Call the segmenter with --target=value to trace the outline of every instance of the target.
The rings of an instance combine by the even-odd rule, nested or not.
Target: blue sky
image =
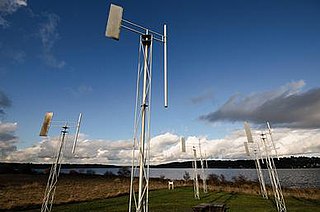
[[[122,29],[119,42],[104,37],[104,33],[110,2],[124,7],[124,18],[160,32],[164,23],[168,24],[169,98],[169,109],[163,109],[162,47],[159,43],[154,43],[151,135],[156,136],[167,133],[184,136],[205,136],[209,139],[221,139],[242,128],[242,121],[248,120],[259,126],[263,119],[257,114],[236,110],[242,107],[261,112],[261,107],[250,103],[259,101],[263,102],[266,113],[262,117],[276,117],[270,122],[279,127],[302,129],[319,128],[318,100],[320,73],[320,1],[237,1],[233,0],[225,1],[144,1],[62,1],[4,0],[0,5],[0,109],[1,123],[16,123],[16,127],[9,132],[15,136],[14,145],[19,151],[37,144],[42,140],[38,135],[45,111],[54,111],[54,120],[76,120],[79,112],[83,113],[82,132],[87,139],[113,141],[131,139],[133,132],[133,123],[138,45],[139,37],[135,34]],[[287,117],[277,118],[281,112],[292,109],[286,106],[284,110],[276,109],[274,115],[268,106],[278,100],[279,104],[290,103],[300,97],[298,103],[311,101],[307,105],[294,107],[292,112],[306,110],[312,115],[304,121],[291,120]],[[51,129],[50,133],[54,135],[58,134],[58,129]],[[284,95],[293,97],[283,99]],[[247,102],[252,97],[254,101]]]

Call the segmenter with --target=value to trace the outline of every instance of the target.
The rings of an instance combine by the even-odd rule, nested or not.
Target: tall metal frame
[[[261,157],[259,157],[260,153],[259,152],[259,147],[257,143],[251,144],[249,149],[249,145],[246,141],[244,144],[246,149],[247,155],[251,157],[254,160],[256,169],[259,182],[260,186],[260,192],[262,196],[264,199],[268,199],[268,195],[265,183],[264,178],[261,167],[260,161]],[[253,151],[253,157],[251,153],[250,155],[250,150]]]
[[[197,163],[197,155],[195,146],[193,146],[193,150],[194,160],[192,164],[193,164],[193,168],[194,172],[193,173],[194,189],[194,198],[196,199],[200,199],[199,188],[198,176]]]
[[[209,192],[207,190],[207,176],[205,170],[204,163],[201,150],[201,146],[200,139],[199,140],[199,154],[201,166],[201,174],[203,185],[203,192],[205,193]]]
[[[246,133],[247,139],[248,142],[244,142],[244,144],[247,156],[251,156],[250,151],[250,150],[253,151],[253,155],[252,159],[254,160],[256,168],[258,178],[260,187],[260,191],[263,198],[268,199],[268,195],[265,183],[263,174],[261,168],[260,161],[260,157],[263,163],[263,161],[261,157],[260,148],[258,143],[254,143],[254,142],[249,124],[247,123],[249,122],[244,122],[244,128]]]
[[[133,210],[140,212],[142,211],[147,212],[148,210],[149,182],[150,148],[150,121],[151,99],[152,69],[152,53],[153,41],[157,41],[163,43],[164,51],[164,106],[168,108],[168,102],[167,63],[167,28],[165,24],[163,27],[163,34],[154,31],[122,18],[123,12],[123,8],[119,6],[110,4],[109,16],[106,31],[106,36],[114,39],[119,40],[120,28],[123,28],[140,35],[139,47],[137,80],[136,87],[136,99],[133,142],[131,177],[130,187],[129,208],[129,212]],[[139,177],[138,192],[135,192],[134,185],[134,178],[138,175]]]
[[[60,143],[59,148],[58,148],[54,158],[54,162],[51,167],[49,176],[46,187],[41,209],[41,212],[51,211],[54,199],[57,184],[61,166],[62,154],[62,149],[64,145],[65,139],[67,133],[69,128],[67,124],[63,126],[61,131],[60,138]]]
[[[59,175],[60,174],[61,164],[63,156],[63,154],[62,150],[64,146],[66,137],[69,132],[70,126],[67,122],[62,126],[62,127],[59,140],[59,147],[58,147],[55,155],[54,156],[54,162],[51,167],[43,199],[41,208],[41,212],[50,212],[52,209],[55,193]],[[47,136],[48,131],[51,123],[51,119],[53,115],[53,113],[47,113],[41,129],[40,136]],[[75,126],[76,130],[72,149],[72,153],[74,154],[75,152],[76,144],[78,139],[82,115],[80,112],[78,120]],[[51,116],[48,121],[48,115]]]
[[[199,186],[198,171],[197,162],[198,158],[197,157],[197,152],[196,145],[195,143],[192,147],[193,153],[193,159],[192,164],[193,172],[194,192],[194,198],[196,199],[200,199]],[[208,164],[206,156],[204,157],[206,158],[204,162],[201,151],[201,147],[200,138],[199,141],[198,145],[199,150],[199,154],[201,166],[201,175],[203,182],[203,192],[205,193],[209,192],[207,190],[207,182],[206,184],[207,176],[206,169],[208,169]],[[182,152],[186,152],[186,148],[187,146],[184,137],[180,137],[181,146]]]
[[[269,176],[273,191],[275,201],[278,212],[287,212],[286,207],[278,175],[274,161],[273,156],[277,156],[277,153],[275,145],[273,140],[272,131],[269,122],[266,122],[268,130],[269,140],[267,134],[263,132],[260,134],[260,138],[264,148],[266,165],[267,165],[268,171]],[[245,142],[245,146],[247,154],[248,155],[250,155],[248,145],[249,143],[253,144],[253,140],[250,128],[248,123],[244,121],[244,126],[248,141],[248,143]],[[262,174],[260,165],[259,160],[257,156],[257,150],[260,150],[259,144],[257,143],[254,148],[255,153],[256,164],[257,168],[258,176],[261,175],[263,180],[263,176]],[[261,191],[263,191],[263,189],[261,186]],[[259,153],[260,157],[261,157],[260,151]],[[275,154],[272,153],[274,150]],[[261,184],[262,180],[261,182],[260,180],[260,186]],[[261,159],[263,162],[262,158]],[[258,173],[260,172],[261,174]]]
[[[255,164],[258,177],[260,184],[260,186],[261,194],[264,199],[268,199],[268,194],[265,183],[264,178],[261,167],[260,163],[260,159],[259,154],[260,156],[260,150],[258,145],[256,145],[254,150],[253,151]],[[263,163],[263,159],[261,158],[262,163]]]
[[[285,202],[280,183],[278,175],[274,161],[273,156],[277,155],[276,150],[272,137],[271,128],[269,122],[267,122],[267,125],[269,133],[270,141],[268,138],[266,133],[261,133],[261,140],[263,144],[265,152],[266,160],[266,162],[271,183],[273,190],[276,205],[278,212],[287,212]],[[275,155],[272,154],[272,148],[274,149]],[[270,150],[270,146],[272,147]],[[271,145],[270,143],[271,140]]]

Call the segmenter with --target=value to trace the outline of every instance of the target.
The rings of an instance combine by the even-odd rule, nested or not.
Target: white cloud
[[[53,48],[55,44],[55,43],[59,38],[59,34],[57,30],[58,23],[60,19],[58,15],[51,13],[45,13],[43,16],[47,19],[46,22],[42,23],[40,27],[39,34],[42,42],[43,50],[43,56],[42,56],[46,63],[48,65],[55,68],[63,68],[65,65],[65,61],[61,60],[59,60],[54,56],[53,52]]]
[[[1,0],[0,3],[0,27],[1,25],[4,29],[5,28],[10,26],[9,22],[5,19],[6,17],[7,16],[12,14],[16,12],[19,8],[28,6],[27,5],[27,0]]]
[[[167,133],[156,136],[151,139],[150,146],[151,147],[150,156],[151,164],[158,164],[177,161],[191,160],[193,157],[192,145],[196,147],[198,156],[199,156],[199,148],[198,143],[200,137],[202,150],[202,156],[206,155],[209,159],[241,159],[248,158],[245,153],[243,144],[246,140],[246,138],[244,130],[235,130],[229,135],[220,139],[210,139],[203,137],[190,136],[186,138],[187,153],[181,153],[180,136],[175,134]],[[95,163],[104,164],[127,165],[131,165],[132,155],[132,140],[116,140],[118,141],[88,139],[85,135],[81,134],[76,151],[76,156],[71,155],[72,135],[68,136],[64,150],[64,162],[73,163]],[[278,153],[281,156],[299,155],[320,156],[320,130],[310,129],[297,129],[293,130],[288,128],[278,128],[273,131],[274,138]],[[53,156],[57,148],[59,141],[57,137],[49,139],[46,139],[31,147],[13,152],[5,158],[6,161],[17,162],[53,162]],[[262,130],[253,130],[255,142],[261,142],[259,135]]]

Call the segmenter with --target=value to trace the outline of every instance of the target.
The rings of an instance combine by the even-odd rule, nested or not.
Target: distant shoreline
[[[278,169],[289,169],[320,168],[320,157],[290,157],[286,158],[274,159],[275,164]],[[44,164],[30,163],[14,163],[0,162],[0,173],[16,173],[14,172],[23,173],[29,173],[35,169],[46,169],[51,167],[51,163]],[[253,160],[207,160],[208,168],[237,169],[255,169],[255,165]],[[117,165],[95,164],[62,164],[61,168],[65,169],[84,168],[119,168],[124,167]],[[192,167],[192,161],[185,161],[183,162],[173,162],[164,164],[156,165],[151,165],[150,168],[188,168]],[[267,169],[266,164],[261,164],[263,169]],[[198,165],[200,168],[200,160]]]

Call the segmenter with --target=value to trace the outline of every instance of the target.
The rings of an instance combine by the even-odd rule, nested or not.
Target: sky
[[[71,156],[70,147],[75,129],[71,128],[65,149],[65,162],[78,163],[130,164],[133,132],[139,40],[139,36],[122,28],[119,42],[104,36],[110,3],[124,7],[123,18],[158,32],[162,33],[163,24],[167,24],[168,36],[169,108],[163,108],[163,69],[162,44],[154,42],[153,55],[151,126],[151,160],[153,164],[191,159],[192,155],[191,147],[201,141],[203,154],[212,159],[240,159],[247,158],[243,144],[246,139],[242,123],[247,120],[252,128],[255,141],[260,142],[259,134],[267,129],[264,122],[268,121],[272,124],[274,140],[280,156],[302,155],[320,156],[320,1],[305,0],[261,1],[257,0],[199,1],[124,1],[29,0],[0,0],[0,160],[6,162],[50,162],[59,142],[60,124],[52,124],[47,138],[38,137],[45,112],[54,111],[53,121],[76,122],[79,112],[83,114],[80,137],[76,156]],[[180,152],[180,136],[186,137],[187,153]]]

